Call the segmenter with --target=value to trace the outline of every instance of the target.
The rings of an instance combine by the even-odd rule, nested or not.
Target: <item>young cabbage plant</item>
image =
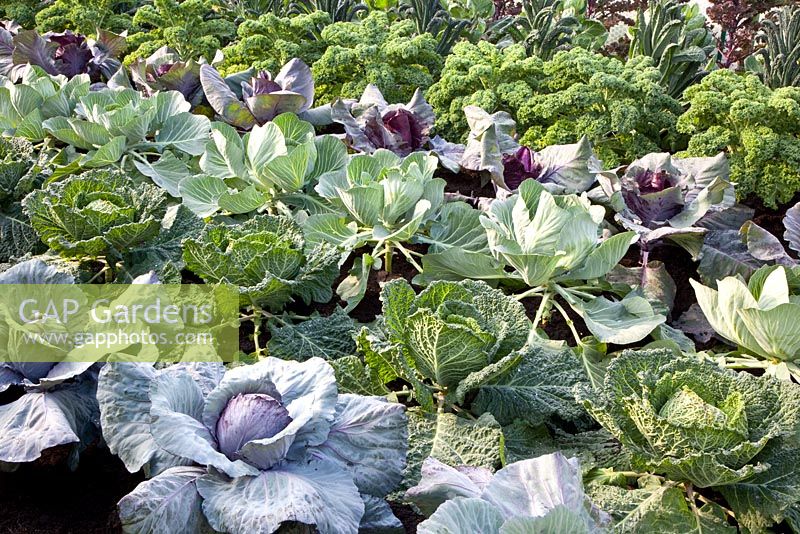
[[[209,136],[210,122],[207,117],[190,113],[191,106],[178,91],[159,92],[150,97],[132,89],[104,89],[81,96],[75,108],[75,116],[68,114],[52,117],[41,124],[41,128],[48,135],[70,146],[85,152],[63,151],[68,164],[57,170],[57,175],[65,175],[86,168],[98,168],[115,164],[121,160],[131,158],[140,165],[148,166],[150,157],[161,158],[164,152],[198,156],[203,153]]]
[[[23,200],[23,207],[34,230],[48,247],[63,257],[76,260],[89,259],[103,260],[106,280],[117,279],[123,270],[130,278],[150,270],[178,272],[182,268],[180,240],[196,233],[203,222],[181,206],[167,207],[167,195],[160,189],[148,183],[137,183],[123,172],[110,170],[94,170],[71,176],[34,191]]]
[[[603,388],[593,390],[579,385],[576,395],[595,419],[617,438],[632,455],[634,468],[661,475],[674,484],[681,483],[689,502],[710,501],[702,490],[708,488],[721,495],[741,526],[754,531],[762,531],[781,520],[800,499],[800,475],[797,430],[800,426],[800,386],[768,376],[759,377],[720,368],[717,364],[696,355],[678,356],[668,350],[627,351],[613,360],[608,367]]]
[[[356,385],[363,388],[370,382],[378,382],[372,393],[408,398],[420,405],[409,411],[410,435],[415,445],[405,479],[412,484],[418,479],[422,460],[429,455],[451,464],[469,456],[476,465],[492,468],[500,462],[502,427],[521,419],[532,426],[555,422],[585,429],[588,417],[574,399],[573,385],[588,381],[579,361],[569,350],[553,350],[527,345],[531,324],[522,305],[514,299],[480,281],[435,281],[417,295],[405,280],[394,280],[384,285],[381,294],[383,312],[372,331],[364,329],[356,338],[362,371],[355,373],[350,366],[348,374],[363,374],[373,377]],[[340,362],[333,362],[338,371],[344,372]]]
[[[262,126],[255,126],[242,137],[232,126],[222,123],[212,123],[211,137],[199,162],[203,174],[195,174],[188,166],[184,166],[179,174],[172,173],[167,184],[172,195],[182,197],[183,203],[199,216],[207,217],[221,210],[228,213],[241,214],[261,209],[289,213],[289,206],[300,207],[312,212],[331,211],[331,207],[314,193],[313,187],[328,175],[342,174],[347,164],[347,151],[344,143],[332,136],[315,137],[314,128],[310,123],[302,121],[293,113],[283,113]]]
[[[198,237],[185,240],[183,254],[187,268],[203,278],[208,283],[222,283],[238,286],[242,305],[278,311],[295,296],[300,297],[305,302],[327,302],[332,296],[331,285],[340,272],[337,263],[340,255],[335,247],[325,243],[311,244],[306,241],[300,228],[288,217],[264,215],[257,215],[242,223],[229,225],[221,223],[207,225]]]
[[[800,269],[780,266],[765,266],[752,274],[747,285],[740,277],[728,277],[717,281],[717,289],[702,285],[694,280],[690,280],[703,314],[718,335],[739,348],[739,353],[724,358],[727,365],[733,368],[765,369],[768,374],[787,380],[793,379],[800,382],[800,307]]]
[[[494,473],[484,468],[467,466],[451,467],[433,458],[426,459],[423,465],[420,483],[406,492],[405,498],[413,503],[429,518],[420,524],[417,531],[421,534],[475,532],[485,534],[549,532],[600,532],[611,525],[611,517],[594,505],[584,492],[581,467],[577,458],[567,459],[563,454],[558,452],[512,463]]]
[[[284,112],[303,113],[312,107],[314,95],[314,81],[309,67],[300,59],[294,58],[287,63],[274,78],[268,71],[260,71],[248,81],[241,81],[241,95],[232,89],[212,65],[202,65],[200,69],[200,78],[206,98],[221,120],[239,129],[248,130],[257,125],[263,125]]]
[[[331,105],[331,116],[333,121],[343,125],[347,144],[356,151],[370,154],[379,149],[387,149],[399,156],[404,157],[415,151],[423,150],[429,140],[429,133],[434,123],[433,109],[425,100],[421,90],[417,89],[408,104],[388,104],[377,86],[369,83],[359,101],[349,101],[338,99]]]
[[[366,245],[373,246],[372,252],[361,258],[362,271],[356,275],[365,287],[370,265],[377,269],[382,265],[387,272],[391,272],[393,255],[396,249],[418,270],[422,269],[415,257],[420,254],[405,248],[404,243],[410,242],[415,235],[423,234],[428,223],[433,220],[444,202],[445,180],[433,177],[437,164],[437,158],[421,151],[402,158],[385,149],[379,149],[373,154],[352,156],[345,172],[329,173],[320,177],[315,191],[335,209],[335,213],[311,215],[304,224],[308,239],[317,242],[325,241],[340,246],[348,252]]]
[[[112,452],[117,453],[132,473],[144,467],[149,478],[118,503],[124,531],[133,533],[182,531],[197,532],[217,531],[238,534],[267,534],[292,525],[314,526],[322,534],[343,534],[378,528],[402,528],[384,498],[401,480],[407,452],[407,419],[402,405],[379,398],[338,393],[332,366],[317,357],[301,363],[269,357],[253,365],[242,366],[226,371],[221,363],[184,363],[158,370],[147,364],[124,362],[108,363],[100,374],[98,394],[104,436]]]
[[[595,182],[602,169],[602,164],[595,154],[591,144],[585,136],[573,144],[548,146],[540,151],[535,151],[518,143],[516,139],[516,123],[508,113],[502,111],[491,114],[476,106],[466,106],[464,110],[470,130],[466,146],[449,143],[437,138],[431,142],[433,150],[440,158],[443,165],[456,172],[462,169],[481,173],[489,177],[497,188],[499,197],[515,192],[523,181],[531,179],[540,182],[553,193],[581,193],[587,191]]]
[[[590,332],[602,343],[628,344],[641,340],[666,320],[638,290],[621,292],[622,300],[612,300],[600,294],[611,289],[603,280],[625,255],[628,249],[637,239],[635,232],[625,232],[608,237],[603,236],[602,227],[605,209],[592,205],[586,195],[554,195],[536,180],[525,180],[517,193],[506,199],[493,202],[487,211],[476,216],[486,232],[486,241],[477,238],[465,240],[459,237],[474,234],[451,227],[437,228],[436,248],[423,258],[423,282],[440,278],[450,279],[462,272],[473,278],[499,281],[516,286],[529,286],[517,299],[534,296],[542,299],[534,320],[534,328],[538,327],[554,308],[565,318],[579,346],[584,345],[567,312],[555,297],[561,297],[584,321]],[[463,224],[476,223],[466,212],[459,220]]]
[[[640,235],[639,246],[642,252],[642,264],[647,265],[649,252],[662,241],[668,240],[684,248],[697,260],[707,229],[701,227],[705,217],[726,210],[735,204],[734,186],[729,182],[729,164],[724,153],[705,158],[673,158],[669,153],[652,153],[632,162],[620,178],[613,173],[603,173],[599,178],[602,190],[617,213],[616,220],[625,228]]]
[[[62,75],[50,76],[40,68],[27,65],[21,69],[18,82],[5,78],[1,78],[0,95],[0,128],[4,135],[12,135],[26,138],[31,141],[42,141],[48,134],[41,125],[45,120],[55,117],[68,117],[72,115],[80,98],[89,94],[91,81],[88,75],[80,75],[70,78]]]

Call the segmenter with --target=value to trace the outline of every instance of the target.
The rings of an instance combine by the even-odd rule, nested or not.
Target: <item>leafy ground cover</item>
[[[675,0],[629,1],[365,2],[205,0],[104,1],[90,7],[60,0],[1,3],[0,50],[0,292],[31,283],[50,292],[80,284],[96,288],[229,288],[239,338],[224,354],[170,349],[161,356],[139,341],[100,348],[24,343],[26,333],[42,326],[0,308],[0,530],[10,532],[393,532],[800,532],[800,86],[800,9],[777,2],[711,2],[707,13]]]

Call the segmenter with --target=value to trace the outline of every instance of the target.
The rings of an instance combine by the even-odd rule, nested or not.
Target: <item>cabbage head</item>
[[[724,496],[741,524],[751,529],[780,521],[788,507],[800,500],[800,454],[797,450],[800,427],[800,387],[787,381],[724,369],[698,356],[678,356],[667,350],[626,351],[609,365],[603,387],[596,390],[577,386],[577,397],[593,417],[619,440],[632,454],[635,467],[666,476],[669,480],[689,483],[699,488],[713,488]]]
[[[125,173],[112,170],[92,170],[51,183],[42,189],[36,190],[24,199],[23,206],[30,219],[31,224],[46,245],[64,257],[76,258],[104,256],[113,259],[122,259],[130,250],[154,240],[162,230],[162,221],[167,211],[167,194],[158,187],[144,183],[137,183]]]
[[[794,271],[781,266],[769,266],[757,270],[746,285],[739,277],[728,277],[718,281],[716,290],[690,279],[702,311],[713,328],[724,339],[763,360],[769,372],[782,374],[781,367],[800,382],[800,367],[795,363],[800,358],[800,298],[797,294],[796,282],[797,276]]]
[[[277,216],[261,215],[252,218],[243,223],[233,225],[209,224],[197,238],[190,238],[185,241],[183,256],[188,268],[200,276],[208,283],[226,283],[238,286],[243,306],[255,305],[277,311],[291,300],[293,295],[301,298],[307,303],[328,301],[332,296],[331,287],[339,272],[338,264],[339,254],[333,246],[323,243],[307,249],[302,231],[290,218]]]
[[[274,532],[287,522],[311,525],[324,534],[344,534],[381,526],[400,527],[383,498],[399,483],[405,463],[407,443],[407,421],[403,406],[378,398],[338,393],[333,368],[318,357],[302,363],[268,357],[253,365],[237,367],[226,372],[222,363],[181,363],[158,371],[148,364],[121,362],[107,364],[101,373],[98,392],[104,435],[112,452],[118,454],[132,473],[143,467],[149,478],[118,503],[125,532],[220,532],[255,534]]]

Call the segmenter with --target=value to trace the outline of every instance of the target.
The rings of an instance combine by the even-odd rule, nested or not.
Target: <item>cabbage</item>
[[[302,363],[267,358],[251,366],[237,367],[226,372],[221,363],[178,364],[158,371],[148,364],[108,363],[100,375],[98,393],[105,440],[132,473],[144,466],[150,478],[119,502],[120,515],[125,532],[179,531],[202,532],[212,529],[237,534],[271,533],[288,521],[313,525],[323,534],[357,533],[359,526],[384,522],[395,528],[401,526],[383,499],[401,479],[407,449],[406,419],[403,406],[377,398],[338,393],[333,368],[317,357]]]
[[[433,109],[425,100],[421,92],[418,88],[409,103],[389,105],[377,87],[368,83],[360,100],[356,102],[337,100],[331,105],[332,120],[343,125],[346,133],[346,140],[351,147],[360,152],[372,153],[379,149],[387,149],[401,157],[422,149],[427,143],[429,139],[428,135],[434,123]]]
[[[758,377],[721,368],[712,362],[696,355],[676,356],[671,350],[626,351],[609,364],[602,389],[577,386],[577,396],[592,416],[619,440],[632,455],[635,468],[665,476],[670,481],[687,483],[699,488],[712,488],[722,494],[741,525],[753,531],[761,531],[774,522],[780,522],[788,508],[800,500],[800,471],[798,467],[798,429],[800,425],[800,386],[768,376]]]
[[[406,497],[430,518],[418,525],[419,534],[458,534],[468,532],[488,534],[535,532],[600,532],[610,524],[610,517],[595,506],[584,493],[581,470],[577,458],[568,459],[559,452],[513,463],[493,474],[487,469],[464,466],[457,468],[448,466],[433,458],[426,459],[422,469],[422,478],[419,484],[406,492]]]
[[[313,103],[314,91],[314,84],[310,69],[302,60],[296,58],[289,61],[274,78],[269,72],[260,71],[248,81],[241,82],[241,98],[232,90],[215,68],[209,65],[202,65],[200,69],[200,78],[206,98],[221,120],[238,128],[248,130],[257,125],[263,125],[284,112],[300,113],[308,110]]]
[[[690,279],[699,304],[708,322],[720,336],[758,359],[745,366],[766,368],[770,374],[778,374],[787,378],[791,376],[800,382],[800,368],[796,363],[800,358],[800,298],[797,294],[797,272],[781,266],[770,266],[759,269],[751,276],[749,284],[745,284],[739,277],[728,277],[718,281],[716,290]],[[796,281],[791,288],[789,280]],[[736,360],[743,364],[748,362]]]

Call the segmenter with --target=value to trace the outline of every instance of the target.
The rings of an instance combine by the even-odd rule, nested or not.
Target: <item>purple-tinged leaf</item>
[[[722,230],[707,233],[700,253],[700,262],[698,266],[698,272],[703,283],[708,286],[715,287],[717,281],[729,276],[741,275],[744,279],[748,279],[753,272],[765,264],[752,256],[737,230]]]
[[[239,100],[235,94],[228,86],[218,71],[209,65],[201,65],[200,70],[200,79],[206,97],[214,111],[228,123],[243,129],[249,129],[256,125],[255,118],[245,104]]]
[[[34,30],[25,30],[17,34],[13,39],[13,43],[15,47],[12,57],[15,64],[22,64],[29,63],[40,67],[46,72],[51,75],[55,75],[59,74],[58,70],[53,59],[55,51],[58,47],[58,44],[54,42],[49,42],[41,36]]]
[[[764,262],[775,261],[780,264],[789,265],[794,264],[794,260],[788,256],[780,240],[769,232],[752,221],[748,221],[740,228],[740,234],[747,247],[750,254],[755,258]]]
[[[711,326],[701,308],[697,303],[694,303],[675,321],[673,326],[690,335],[699,343],[706,343],[712,339],[715,334],[713,327]]]
[[[313,104],[314,92],[314,83],[310,68],[300,59],[294,58],[285,65],[283,67],[275,78],[275,82],[285,91],[298,94],[303,97],[304,103],[298,111],[301,112],[308,110]]]
[[[679,188],[673,187],[645,194],[625,186],[623,182],[622,196],[628,208],[639,218],[643,225],[648,226],[667,222],[670,218],[678,214],[683,207],[683,195]]]
[[[301,111],[305,101],[304,97],[293,92],[280,90],[265,94],[261,94],[244,99],[246,104],[258,124],[262,125],[270,121],[279,115],[286,112],[297,113]]]
[[[788,243],[790,248],[796,252],[800,252],[800,202],[787,210],[783,222],[785,227],[784,238]]]

